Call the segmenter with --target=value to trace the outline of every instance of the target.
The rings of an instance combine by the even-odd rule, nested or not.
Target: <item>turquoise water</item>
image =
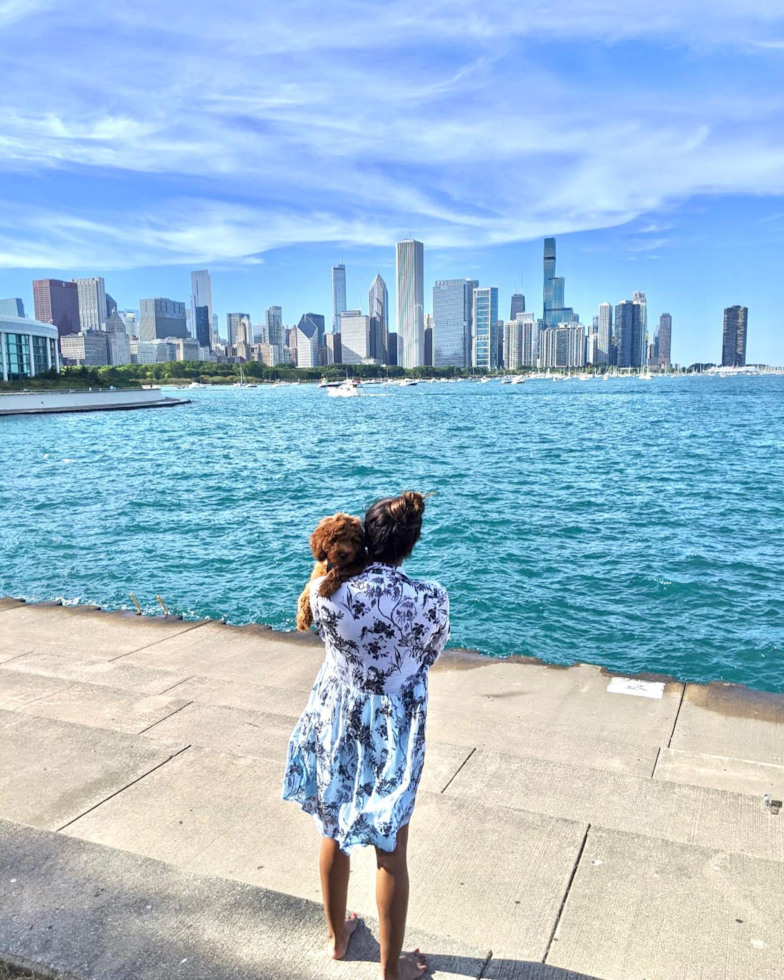
[[[437,492],[426,513],[425,534],[407,569],[413,574],[437,578],[448,587],[452,601],[453,644],[497,655],[528,654],[560,665],[583,660],[621,671],[656,671],[695,681],[723,679],[770,690],[784,691],[784,377],[545,382],[423,385],[379,390],[364,398],[332,399],[312,386],[194,391],[191,406],[166,410],[0,419],[3,458],[0,594],[129,608],[132,590],[150,613],[160,593],[173,612],[293,628],[297,595],[310,570],[308,535],[320,517],[341,508],[359,514],[375,497],[411,488]]]

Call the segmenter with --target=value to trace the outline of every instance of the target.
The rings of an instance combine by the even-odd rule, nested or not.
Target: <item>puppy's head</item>
[[[338,513],[321,520],[312,535],[310,541],[311,550],[316,560],[329,563],[332,568],[339,570],[355,566],[364,562],[365,553],[363,525],[360,519],[344,513]]]

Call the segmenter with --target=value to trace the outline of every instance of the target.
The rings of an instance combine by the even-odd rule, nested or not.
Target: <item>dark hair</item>
[[[420,537],[423,514],[425,509],[425,499],[422,494],[409,491],[396,498],[384,498],[373,504],[367,511],[364,518],[365,542],[369,561],[396,563],[410,555]]]

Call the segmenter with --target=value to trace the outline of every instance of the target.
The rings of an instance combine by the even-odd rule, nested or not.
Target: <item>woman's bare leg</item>
[[[408,824],[398,831],[395,851],[389,852],[376,848],[377,865],[376,896],[379,917],[381,973],[384,980],[413,980],[423,975],[428,966],[425,957],[417,951],[412,954],[401,955],[405,933],[409,891],[409,881],[407,865]]]
[[[345,955],[351,935],[358,925],[358,920],[356,914],[346,917],[347,896],[350,870],[350,859],[331,838],[322,837],[320,856],[320,870],[323,900],[329,935],[328,953],[332,958],[341,959]]]

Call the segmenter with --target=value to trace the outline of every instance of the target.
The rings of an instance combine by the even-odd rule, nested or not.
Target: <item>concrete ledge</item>
[[[377,980],[378,968],[377,924],[370,918],[361,926],[345,961],[329,963],[323,951],[326,938],[322,907],[310,902],[236,882],[193,874],[157,861],[0,820],[0,955],[89,980],[244,980],[253,977],[287,980],[320,980],[325,976]],[[437,978],[480,978],[490,952],[458,941],[433,937],[411,928],[407,946],[427,951]]]

